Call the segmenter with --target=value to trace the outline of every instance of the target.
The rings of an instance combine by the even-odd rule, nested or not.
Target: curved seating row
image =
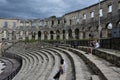
[[[0,75],[2,73],[4,68],[5,68],[5,63],[2,61],[0,61]]]
[[[46,49],[40,50],[37,49],[33,50],[28,50],[24,51],[24,50],[20,52],[16,52],[14,53],[22,57],[23,59],[23,65],[20,71],[17,75],[13,80],[34,80],[32,79],[39,80],[50,80],[55,74],[58,69],[60,60],[63,56],[61,58],[61,53],[60,55],[56,55],[56,52],[52,51],[48,49]],[[44,58],[41,59],[43,60],[41,61],[45,63],[42,63],[42,66],[39,65],[39,67],[35,67],[37,66],[33,63],[39,63],[40,65],[40,62],[37,62],[40,60],[38,60],[40,55],[43,57],[44,56]],[[46,60],[46,64],[45,61],[45,59]],[[36,56],[35,58],[33,57]],[[50,73],[53,72],[52,74]],[[37,57],[37,60],[36,59]],[[30,65],[31,64],[33,65]],[[43,72],[45,73],[42,73]],[[46,56],[46,58],[45,57]]]
[[[2,68],[4,68],[2,72],[0,74],[0,80],[11,80],[17,73],[19,69],[20,65],[20,63],[14,59],[6,58],[7,57],[2,57],[1,59],[0,57],[0,61],[2,61],[3,62],[5,66]]]
[[[23,80],[27,80],[27,79],[30,80],[27,75],[25,75],[26,77],[22,78],[18,77],[21,76],[20,73],[22,74],[22,77],[24,76],[24,73],[23,72],[26,72],[26,74],[29,74],[29,77],[31,77],[32,74],[29,74],[30,73],[30,71],[28,73],[26,69],[30,70],[29,69],[32,69],[31,67],[28,67],[28,65],[26,63],[29,63],[30,64],[31,62],[38,63],[36,62],[37,60],[35,61],[36,57],[35,57],[35,59],[31,59],[32,56],[34,55],[35,56],[35,55],[38,56],[38,55],[35,54],[38,54],[41,55],[41,52],[40,51],[33,51],[33,52],[28,51],[28,52],[24,52],[24,53],[23,52],[18,53],[18,52],[15,52],[18,55],[22,57],[25,59],[23,60],[23,65],[27,65],[22,67],[20,71],[18,74],[13,80],[18,80],[18,79],[20,80],[23,79]],[[43,65],[45,66],[43,68],[45,68],[47,66],[48,63],[47,60],[48,60],[48,56],[49,58],[52,59],[52,58],[50,58],[50,56],[49,55],[47,55],[47,58],[43,59],[46,60],[47,63],[46,63],[46,66],[44,62]],[[36,67],[32,65],[29,65],[30,66],[34,67],[36,69],[38,70],[38,67]],[[42,53],[44,56],[45,57],[45,54],[48,54],[43,51],[41,51],[45,53]],[[49,65],[51,64],[51,62],[55,61],[55,60],[48,61],[50,62]],[[37,78],[39,79],[40,76],[40,73],[39,73]],[[42,70],[42,68],[40,68],[41,70],[38,71],[41,71],[41,73],[45,70],[41,71]],[[33,78],[31,80],[33,80]],[[45,61],[42,61],[45,62]],[[30,56],[30,55],[32,55]],[[26,60],[26,59],[28,59]],[[48,68],[49,68],[50,66]],[[34,69],[33,70],[34,71]],[[18,76],[19,75],[19,76]],[[37,80],[37,79],[36,80]]]
[[[61,78],[60,76],[60,80],[73,80],[74,74],[73,67],[74,63],[73,65],[71,60],[70,62],[71,59],[67,56],[69,55],[64,54],[64,53],[59,51],[59,50],[53,48],[49,48],[49,50],[53,51],[60,55],[62,59],[63,58],[64,59],[66,64],[67,64],[66,67],[67,65],[66,69],[67,67],[66,72]],[[54,71],[56,71],[55,69]]]
[[[81,56],[82,56],[83,59],[86,60],[86,61],[96,74],[100,76],[103,80],[119,80],[120,78],[120,74],[112,69],[111,66],[105,64],[102,60],[103,59],[100,59],[97,57],[93,55],[89,55],[84,53],[86,52],[77,49],[69,48],[70,51],[75,53]]]
[[[31,73],[32,72],[33,73],[32,71],[35,71],[36,68],[38,71],[38,67],[42,65],[44,68],[43,64],[44,65],[46,60],[46,56],[44,55],[40,55],[43,57],[41,61],[40,56],[38,59],[40,59],[40,61],[37,60],[37,57],[39,55],[35,56],[29,53],[24,54],[22,57],[26,56],[25,55],[28,57],[23,59],[27,59],[25,60],[29,59],[29,62],[28,60],[25,65],[27,66],[25,67],[27,68],[23,68],[23,70],[21,69],[19,74],[17,74],[21,77],[19,79],[17,75],[15,80],[19,80],[17,79],[23,80],[21,79],[26,80],[28,79],[29,80],[28,78],[31,77],[33,77]],[[29,64],[27,65],[26,65],[26,64]],[[30,78],[32,79],[34,78]],[[20,56],[21,56],[21,55],[20,54]],[[39,63],[39,64],[38,65],[38,63]],[[34,74],[35,74],[36,73],[34,73]]]
[[[80,80],[78,79],[85,80],[90,79],[90,74],[88,74],[86,75],[84,70],[83,72],[83,68],[82,65],[83,65],[80,60],[80,57],[79,57],[75,54],[70,51],[60,48],[55,48],[57,49],[64,52],[64,53],[68,54],[73,58],[74,64],[75,68],[74,66],[75,70],[75,80]],[[88,72],[88,71],[87,70],[87,72]]]
[[[62,58],[66,61],[67,67],[67,72],[59,78],[61,79],[59,80],[91,80],[100,80],[101,77],[102,79],[103,80],[119,80],[120,78],[119,73],[113,70],[112,67],[116,67],[114,65],[110,66],[108,62],[103,60],[103,59],[97,57],[97,56],[85,54],[85,52],[77,49],[71,48],[61,47],[43,48],[37,48],[37,45],[35,48],[33,47],[25,49],[22,49],[25,47],[22,47],[16,48],[12,47],[10,52],[10,50],[7,51],[12,53],[12,52],[16,55],[17,55],[21,56],[23,60],[22,61],[22,67],[20,71],[18,73],[14,78],[13,80],[51,80],[58,70],[59,68],[60,63],[60,59]],[[108,64],[103,64],[106,62]],[[87,66],[88,64],[89,66],[89,67]],[[84,62],[85,60],[85,64]]]
[[[93,54],[108,61],[113,64],[119,67],[120,67],[120,51],[117,50],[107,49],[100,48],[98,49],[93,50]],[[80,46],[78,47],[80,50],[87,51],[87,48],[89,47],[85,46]]]
[[[60,55],[56,55],[56,53],[47,49],[44,49],[44,51],[45,51],[52,54],[53,56],[54,54],[54,63],[52,67],[51,72],[49,72],[49,75],[46,80],[51,80],[58,70],[59,64],[60,66],[60,62],[61,56]]]

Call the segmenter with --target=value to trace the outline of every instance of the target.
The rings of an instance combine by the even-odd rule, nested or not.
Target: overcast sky
[[[28,19],[35,18],[33,19],[38,18],[46,18],[54,15],[58,17],[59,17],[65,14],[65,13],[69,13],[69,12],[81,9],[91,5],[98,2],[100,0],[0,0],[0,17],[5,18],[21,18]]]

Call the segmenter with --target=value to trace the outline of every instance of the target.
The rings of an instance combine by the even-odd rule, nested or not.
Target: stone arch
[[[41,31],[38,31],[38,39],[41,39]]]
[[[54,36],[54,32],[52,31],[50,31],[50,39],[53,40]]]
[[[63,35],[63,41],[65,38],[65,30],[62,31]]]
[[[60,38],[60,31],[58,29],[56,32],[56,39],[59,40]]]
[[[32,39],[36,39],[35,38],[36,33],[34,32],[32,32]]]
[[[95,30],[98,31],[99,25],[97,25],[96,27],[95,25]]]
[[[73,38],[72,34],[72,30],[70,28],[68,31],[68,39],[72,39]]]
[[[106,25],[106,29],[112,29],[113,25],[111,22]]]
[[[91,25],[89,28],[88,26],[88,31],[92,31],[93,29]]]
[[[112,37],[112,31],[111,30],[113,26],[113,24],[111,22],[107,24],[105,28],[105,29],[107,32],[106,31],[107,35],[106,33],[107,37]]]
[[[116,27],[120,27],[120,20],[119,20],[116,25]]]
[[[79,39],[79,33],[80,35],[79,30],[77,27],[75,30],[75,39]]]
[[[12,31],[12,40],[15,40],[16,39],[16,35],[15,31]]]

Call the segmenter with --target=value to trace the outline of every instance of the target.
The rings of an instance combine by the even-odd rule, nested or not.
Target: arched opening
[[[15,31],[12,31],[12,40],[15,40],[16,38]]]
[[[117,27],[119,27],[120,29],[120,21],[117,22]]]
[[[32,32],[32,39],[36,39],[35,38],[36,33],[34,32]]]
[[[91,25],[89,28],[88,26],[88,31],[93,31],[93,29]]]
[[[52,31],[50,31],[50,39],[53,40],[53,38],[54,32]]]
[[[38,39],[41,39],[41,31],[38,31]]]
[[[112,23],[108,23],[106,27],[107,31],[107,37],[112,37],[112,31],[111,30],[113,27]]]
[[[79,29],[75,29],[75,39],[79,39]]]
[[[70,39],[74,38],[72,36],[72,30],[70,28],[68,31],[68,38]]]
[[[63,41],[65,38],[65,30],[61,31],[63,32]]]
[[[57,38],[55,39],[59,40],[60,38],[60,31],[58,29],[56,32]]]
[[[28,38],[29,32],[27,30],[25,33],[25,40],[30,40]]]

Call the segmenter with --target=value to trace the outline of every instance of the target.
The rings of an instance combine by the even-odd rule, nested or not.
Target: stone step
[[[3,66],[4,66],[2,71],[1,71],[1,74],[0,74],[0,80],[4,80],[9,78],[9,79],[12,79],[16,75],[15,73],[16,73],[16,70],[18,69],[19,66],[20,66],[20,63],[14,59],[10,59],[10,58],[2,57],[2,58],[0,58],[1,61],[5,64]],[[13,74],[12,73],[13,73]],[[12,74],[12,75],[11,74]]]
[[[93,55],[84,54],[86,53],[83,51],[77,50],[79,49],[69,48],[69,50],[75,53],[80,55],[87,61],[89,65],[95,72],[97,74],[103,79],[106,80],[119,80],[120,78],[120,74],[116,72],[108,66],[104,64],[101,60],[97,59],[97,57]]]
[[[29,74],[24,75],[26,76],[26,80],[30,80],[27,78],[29,78],[35,75],[36,73],[36,72],[38,69],[38,67],[42,65],[42,61],[41,56],[36,54],[33,52],[29,52],[27,53],[32,55],[30,56],[34,56],[34,60],[33,63],[34,63],[28,73],[31,73]],[[36,70],[36,69],[37,69],[37,70]]]
[[[92,75],[91,80],[100,80],[100,79],[98,75]]]
[[[107,49],[99,48],[94,50],[93,49],[93,54],[108,61],[114,65],[118,66],[119,68],[120,66],[120,58],[119,60],[120,56],[120,51],[116,50]],[[79,46],[79,49],[85,51],[86,52],[87,51],[89,47],[85,46]]]
[[[23,59],[27,61],[26,63],[22,63],[25,64],[25,66],[23,65],[23,67],[21,68],[20,72],[19,72],[20,74],[17,74],[19,75],[24,73],[24,75],[22,77],[29,72],[28,71],[31,71],[31,67],[32,69],[36,69],[33,66],[35,66],[36,68],[37,64],[39,63],[37,62],[36,61],[34,62],[34,60],[30,58],[34,58],[34,59],[37,59],[37,57],[33,57],[32,55],[30,56],[30,53],[27,54],[18,54],[23,57]],[[33,63],[36,63],[33,65]],[[17,79],[18,79],[18,76],[17,76]],[[25,56],[27,56],[25,57]],[[30,62],[30,61],[32,61]],[[28,54],[29,54],[29,55]],[[25,61],[24,62],[25,62]],[[32,62],[32,63],[31,62]],[[30,65],[31,64],[31,65]]]
[[[54,55],[55,58],[54,61],[55,59],[54,64],[52,71],[51,71],[49,76],[48,76],[47,80],[51,80],[58,70],[60,63],[60,56],[57,56],[56,53],[47,49],[43,50],[46,51]]]
[[[53,48],[49,48],[49,50],[55,51],[58,55],[59,53],[65,61],[66,62],[66,66],[67,66],[65,74],[62,75],[59,80],[66,80],[67,79],[72,80],[73,73],[72,70],[72,62],[70,62],[69,57],[62,52],[58,51],[58,50]]]
[[[38,79],[41,80],[45,80],[47,78],[51,71],[54,63],[53,60],[52,56],[48,53],[42,50],[40,51],[42,52],[47,55],[48,55],[49,62],[48,63],[46,67],[46,68],[42,74],[42,76]]]
[[[65,51],[63,52],[68,54],[73,58],[75,67],[75,76],[76,80],[82,79],[80,80],[85,80],[85,76],[83,72],[81,67],[81,63],[79,61],[76,57],[76,55],[69,51],[61,48],[56,48],[62,51]]]

